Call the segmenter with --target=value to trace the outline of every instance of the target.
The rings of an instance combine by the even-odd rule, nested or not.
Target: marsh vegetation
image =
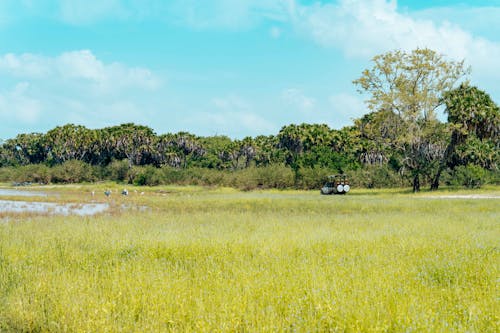
[[[136,188],[126,198],[115,193],[106,199],[99,188],[88,186],[48,187],[49,197],[26,199],[36,201],[51,198],[60,202],[88,202],[95,200],[109,203],[112,208],[96,216],[61,216],[3,213],[0,225],[0,332],[81,332],[256,331],[453,331],[498,332],[499,220],[499,188],[491,188],[473,193],[485,195],[474,198],[459,197],[463,192],[445,192],[413,194],[402,190],[359,190],[342,197],[319,196],[318,191],[266,191],[242,192],[230,189],[211,189],[196,187]],[[148,206],[148,210],[120,209],[124,204],[130,207]],[[101,195],[91,198],[92,189]],[[447,195],[455,198],[438,198]]]

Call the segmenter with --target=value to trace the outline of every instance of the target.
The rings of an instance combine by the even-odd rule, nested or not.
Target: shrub
[[[232,179],[228,185],[245,190],[250,190],[258,188],[264,188],[262,189],[273,188],[280,189],[291,188],[294,186],[295,178],[293,170],[289,167],[282,165],[270,165],[263,167],[252,167],[234,172],[232,175]]]
[[[186,176],[184,170],[168,166],[162,166],[160,169],[161,176],[162,180],[165,184],[183,184],[185,181]]]
[[[46,184],[50,183],[52,179],[51,170],[48,166],[41,164],[33,164],[19,167],[17,171],[17,175],[14,181],[21,182],[26,182],[41,183]]]
[[[154,186],[162,184],[162,175],[160,169],[153,166],[148,165],[143,167],[132,167],[131,177],[133,175],[132,183],[135,185],[141,185]]]
[[[316,166],[311,168],[300,168],[296,175],[296,183],[298,188],[305,189],[320,189],[327,179],[328,176],[337,173],[329,169]]]
[[[17,168],[13,167],[3,167],[1,168],[0,169],[0,181],[5,182],[18,181],[16,180],[17,172]]]
[[[391,188],[403,186],[408,184],[404,184],[405,181],[394,171],[389,167],[384,165],[382,166],[365,166],[364,168],[352,171],[350,171],[347,173],[349,177],[351,185],[355,187],[368,188]]]
[[[97,178],[92,166],[82,161],[76,160],[69,160],[60,165],[54,166],[51,170],[51,177],[53,182],[58,183],[69,183],[90,182],[95,181]]]
[[[125,160],[113,160],[106,168],[107,173],[110,180],[119,181],[124,181],[128,180],[128,173],[130,169],[129,163],[128,160],[124,159]]]
[[[454,176],[452,179],[451,185],[459,185],[464,186],[468,188],[478,188],[487,183],[488,183],[489,177],[488,171],[477,165],[469,164],[465,166],[459,166],[455,168]]]

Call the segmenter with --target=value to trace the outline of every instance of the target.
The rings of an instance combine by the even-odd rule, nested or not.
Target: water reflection
[[[46,197],[47,195],[46,193],[42,192],[30,191],[26,190],[8,189],[0,189],[0,196],[15,196],[34,197]]]
[[[83,216],[93,215],[104,212],[109,208],[109,204],[105,203],[77,204],[63,204],[43,202],[31,202],[7,200],[0,200],[0,212],[29,213],[41,213],[63,215],[68,215],[73,214]]]

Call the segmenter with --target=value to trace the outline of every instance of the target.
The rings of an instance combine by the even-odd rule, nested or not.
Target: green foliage
[[[69,160],[61,164],[52,167],[51,172],[51,181],[55,183],[73,183],[88,182],[92,182],[96,180],[96,170],[90,165],[82,161],[76,160]]]
[[[463,167],[463,165],[456,167],[454,171],[452,180],[450,185],[460,185],[464,186],[468,188],[478,188],[485,184],[487,184],[489,180],[489,176],[488,171],[484,169],[477,165],[469,164]]]
[[[479,165],[490,170],[498,171],[498,164],[500,160],[500,152],[499,154],[500,142],[499,136],[500,130],[500,109],[491,99],[489,95],[475,87],[472,87],[467,84],[463,84],[457,88],[444,93],[442,101],[446,104],[446,112],[448,116],[450,136],[449,142],[433,180],[431,189],[437,189],[439,185],[440,176],[445,167],[449,167],[454,168],[461,165],[464,166],[471,163]]]
[[[296,174],[296,187],[302,189],[320,189],[324,184],[328,178],[328,176],[338,172],[329,168],[317,166],[312,167],[300,168]]]
[[[133,174],[133,179],[131,176],[130,180],[134,185],[143,186],[145,185],[150,186],[154,186],[162,184],[162,177],[161,170],[153,166],[148,165],[143,167],[134,167],[130,174]]]
[[[429,49],[416,49],[409,53],[398,50],[375,56],[372,60],[374,64],[372,69],[364,71],[359,79],[352,82],[359,86],[360,92],[370,94],[367,104],[375,114],[361,123],[371,124],[361,128],[368,136],[374,132],[383,133],[382,139],[374,142],[375,146],[366,153],[376,152],[382,155],[387,151],[386,144],[391,149],[399,151],[403,157],[402,162],[405,168],[409,170],[413,178],[413,188],[415,192],[420,190],[420,177],[429,173],[429,167],[436,169],[444,154],[445,143],[441,140],[440,126],[435,116],[435,109],[443,103],[442,97],[445,92],[453,88],[457,82],[469,71],[464,68],[464,62],[446,61],[443,56]]]
[[[68,182],[107,180],[147,185],[173,184],[215,186],[230,186],[242,189],[273,188],[319,188],[327,174],[350,173],[354,186],[377,187],[407,186],[410,179],[415,192],[420,189],[421,184],[429,184],[436,189],[442,172],[446,173],[446,183],[453,183],[450,177],[461,177],[454,182],[470,186],[462,180],[467,174],[497,174],[500,157],[500,113],[498,107],[487,94],[465,83],[453,90],[455,85],[467,72],[462,62],[446,61],[444,57],[429,49],[417,49],[410,52],[392,51],[373,57],[373,68],[363,72],[360,78],[354,81],[360,90],[371,95],[367,102],[371,112],[354,121],[354,125],[332,130],[327,124],[292,124],[282,127],[278,134],[237,139],[217,135],[203,138],[187,132],[170,133],[158,135],[150,127],[129,123],[95,130],[72,124],[57,127],[45,133],[21,134],[0,144],[0,179],[5,181]],[[443,124],[436,119],[434,112],[442,103],[446,105],[449,124]],[[467,166],[458,173],[452,170],[460,166]],[[474,173],[467,165],[476,165]]]
[[[293,188],[295,181],[294,171],[288,166],[275,164],[263,167],[253,167],[232,173],[232,178],[231,183],[233,184],[238,188],[246,190],[259,189],[267,189],[271,188],[280,189]]]
[[[125,160],[113,160],[106,168],[106,169],[109,179],[116,181],[122,182],[128,180],[128,175],[130,168],[128,160],[124,159]]]
[[[389,167],[385,165],[379,166],[375,165],[373,166],[366,166],[365,168],[349,171],[348,173],[351,185],[354,188],[387,188],[406,187],[410,185],[410,181],[406,179]]]

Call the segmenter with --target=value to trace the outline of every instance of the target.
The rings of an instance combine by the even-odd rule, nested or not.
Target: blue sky
[[[363,102],[365,96],[359,95],[352,83],[370,63],[372,56],[394,49],[410,50],[419,47],[430,47],[454,60],[464,59],[472,69],[471,81],[500,103],[500,0],[451,1],[447,0],[340,0],[336,1],[258,0],[0,0],[0,138],[5,139],[25,132],[44,132],[56,126],[71,123],[97,128],[131,122],[150,126],[158,133],[188,131],[198,135],[224,134],[235,138],[277,133],[282,126],[292,123],[325,123],[334,128],[351,124],[353,119],[367,112]]]

